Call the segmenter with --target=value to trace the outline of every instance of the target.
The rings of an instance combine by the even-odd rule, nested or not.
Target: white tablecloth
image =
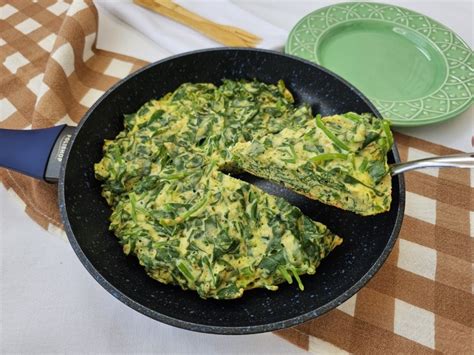
[[[115,299],[93,280],[82,266],[66,241],[43,230],[27,217],[20,202],[0,185],[0,305],[0,353],[144,353],[245,354],[255,353],[298,354],[304,352],[272,334],[244,336],[227,336],[207,335],[181,330],[154,321],[130,309]],[[138,57],[150,61],[157,60],[169,54],[156,44],[105,12],[100,11],[100,19],[98,47]],[[473,6],[471,1],[419,1],[388,1],[423,13],[447,25],[464,38],[473,47]],[[233,1],[245,9],[288,31],[306,13],[334,2],[326,1],[282,1]],[[466,151],[473,150],[470,143],[474,124],[472,108],[457,118],[438,125],[402,131],[427,140]],[[328,353],[332,348],[323,342],[312,342],[310,351]]]

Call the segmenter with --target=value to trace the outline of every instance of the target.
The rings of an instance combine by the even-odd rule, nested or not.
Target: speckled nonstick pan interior
[[[59,181],[60,208],[70,242],[80,260],[93,277],[116,298],[143,314],[165,323],[190,330],[212,333],[237,334],[264,332],[292,326],[316,317],[341,304],[360,289],[379,269],[389,254],[398,235],[403,215],[405,195],[403,177],[393,176],[393,200],[390,212],[370,217],[363,217],[315,202],[272,184],[247,176],[238,176],[274,194],[281,196],[300,208],[308,216],[325,224],[332,230],[344,238],[344,243],[322,262],[315,275],[302,277],[306,291],[299,291],[297,285],[282,284],[277,292],[260,289],[245,292],[241,299],[227,301],[203,300],[195,292],[182,290],[174,286],[161,284],[147,276],[135,257],[125,256],[115,236],[108,230],[110,209],[101,195],[100,183],[94,178],[93,165],[101,159],[103,140],[113,138],[123,129],[122,114],[135,112],[143,103],[172,91],[184,82],[211,82],[219,85],[222,78],[235,79],[255,79],[271,84],[283,79],[298,101],[310,103],[314,112],[326,115],[350,111],[367,112],[380,116],[372,104],[354,87],[321,67],[293,57],[270,51],[243,49],[215,49],[188,53],[163,60],[138,71],[111,88],[88,112],[74,133],[66,153]],[[389,156],[389,163],[400,161],[395,146]]]

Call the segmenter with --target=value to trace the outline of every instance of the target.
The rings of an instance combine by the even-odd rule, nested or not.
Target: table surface
[[[56,231],[44,231],[27,217],[19,199],[0,185],[0,336],[0,353],[30,353],[83,352],[96,353],[141,353],[148,352],[171,353],[202,353],[208,354],[241,353],[301,354],[305,352],[270,333],[244,336],[223,336],[199,334],[171,327],[152,320],[130,309],[115,299],[93,280],[82,266],[65,239]],[[100,48],[134,56],[150,61],[157,60],[169,55],[156,44],[123,23],[99,9],[100,16],[98,44]],[[465,39],[472,48],[473,41],[473,6],[471,1],[387,1],[425,14],[445,24]],[[471,139],[474,129],[474,112],[473,107],[453,120],[433,126],[399,130],[404,133],[465,151],[472,151]],[[285,1],[272,2],[266,1],[233,1],[237,4],[288,31],[303,16],[311,11],[334,2],[326,1]],[[329,344],[314,342],[309,350],[330,350]]]

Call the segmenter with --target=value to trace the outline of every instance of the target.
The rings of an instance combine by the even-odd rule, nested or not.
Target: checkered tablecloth
[[[340,307],[314,320],[276,334],[311,352],[417,352],[473,353],[473,280],[474,192],[474,173],[468,170],[440,169],[427,169],[406,174],[407,195],[406,214],[399,240],[386,263],[368,285]],[[95,100],[116,81],[146,64],[142,60],[96,49],[97,11],[91,2],[78,0],[71,2],[13,0],[0,2],[0,127],[22,129],[37,128],[60,124],[75,125]],[[61,233],[61,223],[56,203],[56,187],[0,168],[0,178],[5,187],[15,193],[24,202],[26,213],[44,228],[56,233]],[[430,156],[457,153],[451,149],[421,140],[397,134],[396,141],[403,161]]]

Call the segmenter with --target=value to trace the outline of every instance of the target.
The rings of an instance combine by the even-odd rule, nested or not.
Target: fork
[[[227,46],[250,47],[255,47],[261,41],[260,37],[256,36],[249,32],[234,26],[218,24],[188,10],[170,0],[134,0],[134,3],[154,11],[175,21],[188,26],[214,40]]]

